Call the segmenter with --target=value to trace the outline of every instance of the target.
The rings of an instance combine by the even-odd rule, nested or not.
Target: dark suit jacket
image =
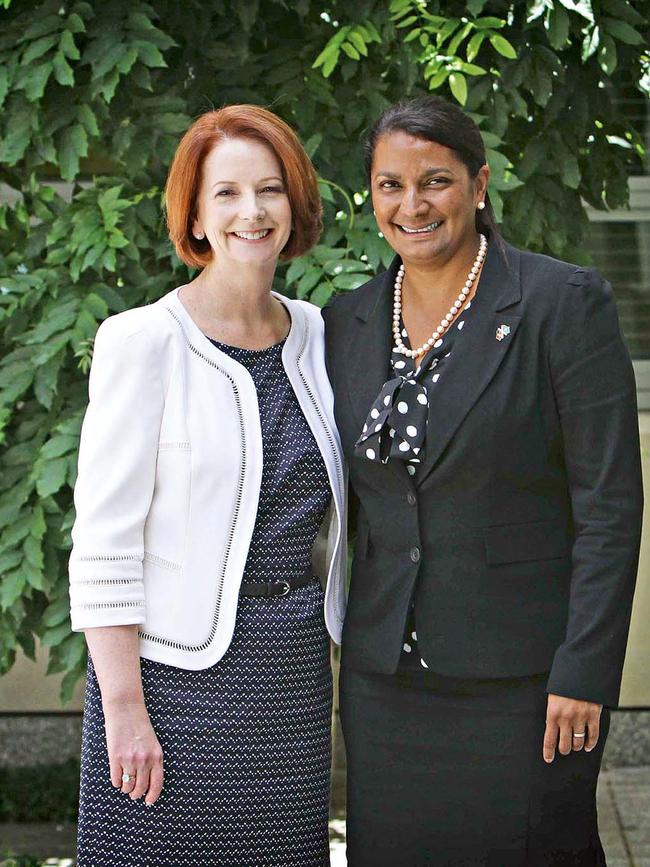
[[[389,373],[393,279],[399,263],[354,292],[338,297],[324,311],[329,369],[335,392],[335,414],[349,468],[351,500],[357,504],[357,536],[342,648],[342,664],[363,671],[393,673],[397,668],[409,603],[414,593],[418,643],[431,669],[443,675],[487,678],[525,675],[550,670],[547,691],[612,706],[617,703],[637,567],[642,518],[642,490],[635,383],[630,360],[621,337],[611,287],[595,272],[507,246],[504,258],[491,243],[478,289],[473,315],[431,403],[424,460],[415,481],[398,460],[384,465],[353,457],[353,448],[372,402]],[[499,325],[509,325],[509,336],[496,340]]]

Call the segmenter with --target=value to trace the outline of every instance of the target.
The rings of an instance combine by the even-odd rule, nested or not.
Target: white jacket
[[[177,288],[155,303],[109,317],[97,331],[89,387],[90,400],[83,424],[75,496],[76,515],[69,568],[72,629],[125,624],[139,624],[141,656],[186,669],[203,669],[216,663],[226,651],[233,635],[240,585],[255,522],[262,474],[262,439],[255,385],[245,368],[213,345],[198,328],[179,299]],[[319,309],[308,303],[279,297],[291,316],[291,328],[282,353],[285,369],[326,464],[333,500],[328,542],[325,617],[330,636],[339,643],[345,607],[346,548],[343,457],[333,415],[333,398],[324,363],[323,323]]]

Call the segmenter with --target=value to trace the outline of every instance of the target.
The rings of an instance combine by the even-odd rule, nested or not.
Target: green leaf
[[[510,42],[500,34],[492,34],[489,38],[490,42],[497,52],[508,59],[516,59],[517,55],[516,51]]]
[[[73,35],[71,31],[65,30],[62,34],[59,44],[59,48],[64,54],[68,58],[72,60],[79,60],[81,55],[75,43]]]
[[[44,497],[48,496],[59,491],[65,482],[68,466],[68,460],[64,457],[45,462],[35,469],[38,473],[36,480],[36,486],[39,496]]]
[[[35,656],[36,649],[34,637],[31,632],[21,632],[16,635],[17,640],[24,655],[32,661],[36,661],[36,654]]]
[[[80,437],[68,434],[60,434],[54,436],[45,443],[40,451],[40,455],[44,460],[48,460],[67,454],[76,450]]]
[[[41,57],[55,45],[59,39],[58,34],[51,34],[42,37],[30,43],[30,44],[23,54],[21,60],[21,65],[26,66],[30,65],[37,59]]]
[[[369,275],[365,273],[344,273],[337,275],[332,278],[332,284],[337,289],[351,290],[360,286],[367,282]],[[310,299],[314,303],[318,303],[313,301],[314,296],[313,292]],[[323,303],[330,299],[328,296]]]
[[[591,23],[594,23],[594,15],[591,0],[558,0],[567,10],[573,11],[580,15]]]
[[[603,5],[605,12],[612,16],[623,20],[632,25],[640,25],[642,28],[646,23],[646,19],[640,12],[633,8],[627,0],[604,0]]]
[[[81,157],[87,156],[88,150],[88,143],[86,130],[81,124],[76,123],[65,129],[60,137],[58,151],[58,158],[61,176],[65,180],[71,181],[75,178],[79,170],[79,162]]]
[[[3,575],[0,584],[0,609],[4,611],[8,610],[20,596],[24,589],[26,584],[26,578],[24,574],[19,568]]]
[[[472,23],[467,23],[464,27],[460,29],[452,39],[447,47],[446,52],[448,55],[455,56],[460,45],[472,30]]]
[[[452,93],[456,99],[461,105],[465,105],[467,98],[468,92],[466,79],[462,74],[453,72],[449,76],[449,85]]]
[[[83,674],[83,668],[80,666],[66,673],[62,679],[60,691],[60,700],[63,705],[67,704],[73,697],[76,686]]]
[[[397,28],[404,28],[409,26],[417,21],[417,16],[412,15],[400,21],[396,25]]]
[[[57,648],[58,655],[66,669],[73,669],[85,658],[86,644],[83,634],[77,633],[70,633],[61,643]]]
[[[139,41],[133,44],[137,47],[139,58],[145,66],[153,68],[160,67],[166,67],[167,65],[165,60],[159,49],[150,42]]]
[[[301,257],[292,261],[287,270],[285,276],[286,283],[290,285],[293,283],[304,274],[307,266],[307,263],[305,259]]]
[[[66,638],[70,635],[70,624],[66,621],[46,630],[41,637],[41,644],[46,647],[54,647],[58,645]]]
[[[323,281],[312,293],[310,297],[310,302],[321,307],[325,305],[330,299],[334,292],[334,286],[328,281]]]
[[[598,54],[598,59],[601,69],[610,77],[617,67],[617,50],[616,45],[611,36],[606,35],[602,38]]]
[[[296,294],[298,298],[305,298],[311,290],[316,286],[319,281],[323,279],[323,273],[321,267],[310,267],[297,283]]]
[[[27,99],[31,102],[36,102],[42,98],[49,78],[53,71],[53,63],[48,62],[35,66],[31,66],[21,82],[21,88],[24,89]]]
[[[559,5],[555,5],[549,14],[546,21],[546,25],[549,41],[553,48],[560,50],[564,48],[568,42],[570,27],[569,17],[566,11]]]
[[[594,26],[585,36],[582,46],[581,58],[584,64],[596,51],[600,42],[600,30],[598,26]]]
[[[138,58],[138,51],[135,47],[131,46],[125,52],[116,65],[117,71],[123,75],[128,75]]]
[[[108,315],[108,308],[105,301],[95,293],[91,292],[84,298],[83,307],[89,310],[89,311],[97,321],[103,321]]]
[[[0,583],[5,573],[19,565],[22,559],[22,552],[18,550],[13,550],[11,551],[6,551],[0,554]]]
[[[501,138],[493,133],[485,130],[481,130],[481,134],[485,147],[494,149],[499,147],[502,142]]]
[[[12,547],[21,541],[29,535],[31,531],[30,518],[31,517],[18,509],[10,520],[10,523],[3,530],[1,538],[2,546],[6,548]],[[24,496],[20,499],[26,499]]]
[[[145,90],[152,91],[151,75],[148,69],[143,66],[136,66],[132,71],[130,77],[130,81],[139,87]]]
[[[328,78],[334,70],[337,64],[339,56],[339,51],[337,48],[335,55],[330,56],[324,63],[322,69],[322,74],[324,78]]]
[[[354,46],[359,53],[364,56],[368,57],[368,51],[365,41],[358,28],[350,31],[348,35],[348,39]]]
[[[608,33],[618,40],[626,44],[635,45],[643,44],[644,40],[642,35],[629,24],[627,22],[609,17],[605,17],[602,22],[603,29]]]
[[[34,507],[29,525],[30,529],[30,534],[37,539],[42,539],[45,534],[47,527],[42,506],[39,505]]]
[[[155,29],[154,25],[150,19],[146,15],[141,12],[134,11],[129,13],[127,20],[127,26],[133,30],[143,30],[145,31]]]
[[[311,67],[315,69],[325,64],[326,61],[334,55],[338,58],[339,51],[338,44],[331,40],[330,40],[314,61]]]
[[[49,363],[37,368],[34,378],[34,394],[39,403],[48,410],[52,408],[53,402],[57,394],[58,378],[63,357],[59,357],[58,362],[50,361]]]
[[[472,36],[468,43],[466,55],[468,62],[472,62],[477,56],[483,42],[487,35],[484,31],[479,31]]]
[[[66,594],[66,597],[53,602],[47,607],[43,613],[41,620],[42,625],[48,628],[51,628],[68,621],[70,610],[70,601]]]
[[[76,117],[90,136],[99,136],[100,132],[95,115],[87,103],[82,103],[77,106]]]
[[[459,61],[457,65],[463,73],[472,76],[478,76],[486,74],[487,70],[480,66],[462,61]]]
[[[505,19],[504,19],[491,16],[479,18],[472,22],[473,26],[479,30],[490,29],[498,29],[502,28],[507,24]]]
[[[58,83],[63,86],[74,86],[74,75],[72,69],[65,58],[63,52],[59,51],[54,57],[53,64],[54,74]]]
[[[11,122],[7,133],[0,145],[0,162],[10,166],[15,165],[22,157],[29,144],[31,136],[32,120],[32,112],[24,109],[16,112],[12,113]]]
[[[120,75],[117,69],[114,69],[104,77],[99,88],[99,92],[107,104],[111,102],[120,79]]]
[[[37,570],[41,571],[43,567],[43,553],[40,541],[31,535],[28,536],[23,544],[23,549],[27,562]]]
[[[434,90],[441,86],[445,82],[449,76],[449,71],[443,68],[430,78],[428,85],[430,90]]]
[[[418,27],[410,31],[403,41],[405,45],[406,44],[413,41],[422,35],[428,39],[428,34],[422,34],[422,30]]]
[[[0,65],[0,109],[2,106],[6,98],[7,94],[9,90],[9,73],[8,69],[6,65]]]
[[[69,16],[65,23],[65,28],[72,34],[86,32],[86,28],[83,19],[77,13],[73,12]]]
[[[344,42],[341,46],[344,53],[349,57],[354,60],[360,60],[360,55],[354,46],[347,42]]]
[[[579,185],[580,185],[581,175],[577,159],[574,157],[568,157],[563,160],[561,164],[561,179],[566,185],[573,189],[578,189]]]
[[[304,147],[306,152],[310,158],[313,158],[318,149],[322,141],[323,137],[323,133],[316,133],[308,138],[304,143]]]
[[[191,120],[186,114],[182,113],[165,112],[159,115],[155,119],[155,128],[162,132],[175,135],[179,133],[184,133],[190,124]]]
[[[43,36],[59,30],[61,26],[61,18],[56,14],[51,14],[47,15],[43,14],[38,16],[34,16],[32,22],[22,35],[20,42],[27,41],[33,41]]]

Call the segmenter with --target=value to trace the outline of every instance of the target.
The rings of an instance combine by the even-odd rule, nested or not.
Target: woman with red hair
[[[152,304],[110,317],[97,332],[90,381],[90,400],[82,431],[70,571],[72,628],[85,632],[90,653],[83,732],[78,867],[94,865],[283,865],[328,865],[331,682],[328,636],[339,642],[344,608],[345,534],[342,455],[333,419],[333,398],[324,365],[321,311],[305,302],[283,298],[270,290],[278,260],[303,255],[317,240],[322,225],[316,175],[294,131],[272,113],[256,106],[236,104],[201,116],[181,139],[165,188],[169,234],[182,261],[200,270],[194,279]],[[312,567],[312,550],[320,525],[330,527],[324,590]]]

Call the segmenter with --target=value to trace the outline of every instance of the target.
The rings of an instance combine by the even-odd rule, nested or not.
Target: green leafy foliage
[[[25,766],[13,768],[0,768],[0,822],[35,822],[50,823],[75,822],[78,817],[79,781],[79,760],[69,758],[67,761],[52,765]],[[20,859],[20,865],[32,864],[39,865],[44,863],[42,859],[28,861]],[[14,859],[10,862],[13,867]]]
[[[334,293],[352,290],[391,260],[391,251],[377,230],[365,187],[360,142],[364,132],[387,105],[404,97],[437,92],[463,105],[481,127],[491,168],[491,196],[505,236],[515,244],[567,258],[585,257],[580,245],[587,226],[582,202],[600,208],[624,206],[627,197],[626,170],[643,156],[640,138],[618,111],[612,95],[631,80],[650,93],[650,58],[647,51],[648,7],[640,0],[467,0],[390,0],[243,3],[238,0],[145,3],[138,0],[1,1],[0,21],[0,327],[0,671],[8,670],[19,650],[33,656],[35,639],[49,648],[49,671],[64,672],[63,697],[68,697],[84,665],[83,637],[69,633],[67,578],[76,460],[95,331],[106,316],[155,299],[190,276],[173,253],[164,231],[162,195],[166,171],[181,134],[197,114],[224,103],[251,102],[269,106],[297,128],[320,174],[326,230],[314,251],[278,270],[277,289],[323,305]]]

